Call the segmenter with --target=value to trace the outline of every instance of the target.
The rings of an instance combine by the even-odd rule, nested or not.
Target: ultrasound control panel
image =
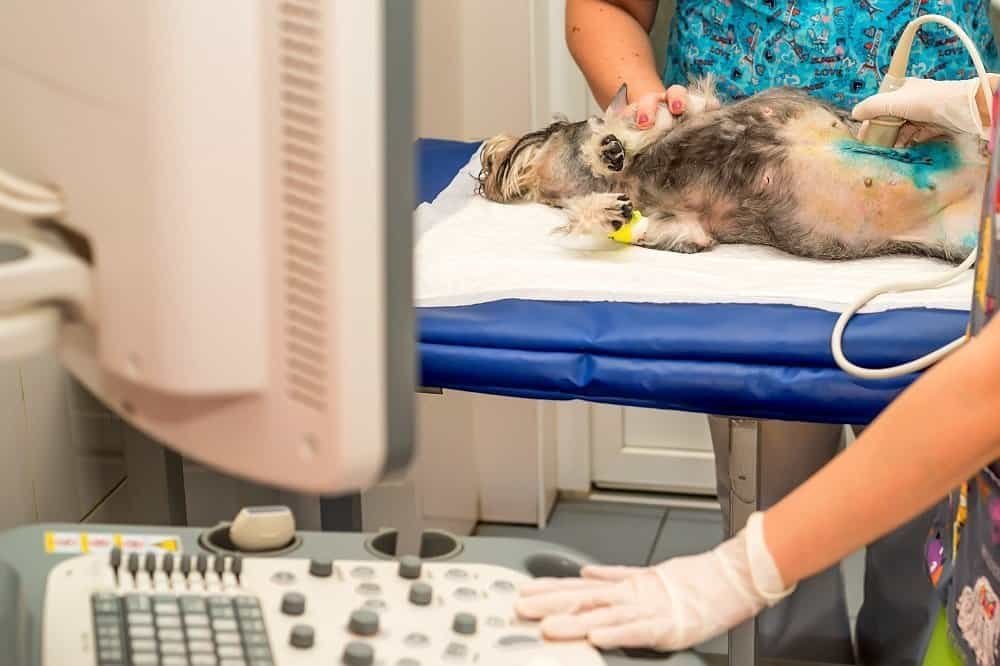
[[[602,655],[585,643],[551,643],[543,640],[537,624],[520,620],[512,610],[517,588],[527,575],[496,565],[422,561],[408,556],[399,561],[248,557],[200,554],[123,554],[117,549],[108,554],[75,556],[58,564],[48,574],[42,623],[42,663],[46,666],[87,663],[96,666],[264,666],[302,664],[358,666],[424,666],[443,664],[523,666],[604,666]]]

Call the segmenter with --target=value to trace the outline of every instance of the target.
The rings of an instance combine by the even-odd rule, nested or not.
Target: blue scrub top
[[[920,15],[932,13],[948,16],[965,29],[981,52],[987,71],[1000,71],[997,46],[989,19],[989,0],[679,0],[671,29],[663,78],[666,84],[687,84],[690,78],[716,74],[719,96],[724,101],[737,100],[774,86],[790,86],[802,89],[846,110],[877,91],[902,31],[910,21]],[[910,61],[909,76],[939,79],[969,79],[976,73],[964,46],[947,28],[934,24],[920,28]]]

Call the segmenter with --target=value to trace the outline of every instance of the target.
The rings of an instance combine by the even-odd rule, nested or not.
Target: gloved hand
[[[983,101],[978,78],[962,81],[941,81],[919,78],[907,78],[900,88],[892,92],[876,94],[854,107],[852,114],[855,120],[865,121],[883,115],[892,116],[915,123],[924,123],[938,126],[954,132],[974,134],[987,140],[989,133],[989,125],[983,122],[983,115],[992,103],[991,98]],[[998,75],[989,74],[991,88],[996,89]]]
[[[763,514],[755,513],[738,535],[709,552],[694,556],[675,558],[650,568],[610,567],[584,567],[581,579],[539,579],[526,584],[515,607],[518,614],[527,619],[543,619],[541,626],[544,636],[554,640],[587,639],[598,648],[639,647],[670,651],[689,648],[740,624],[791,593],[795,587],[786,588],[764,540]]]

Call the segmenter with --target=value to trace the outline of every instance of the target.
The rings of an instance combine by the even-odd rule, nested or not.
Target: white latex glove
[[[534,580],[523,587],[515,609],[521,617],[534,620],[542,619],[542,633],[551,640],[577,640],[585,638],[599,648],[630,647],[674,651],[695,646],[742,623],[790,594],[794,588],[785,588],[763,536],[763,514],[755,513],[738,535],[709,552],[694,556],[675,558],[650,568],[612,567],[584,567],[581,578]]]
[[[951,131],[978,135],[984,139],[989,139],[989,127],[984,127],[977,102],[980,86],[978,78],[962,81],[942,81],[919,78],[907,78],[900,88],[892,92],[876,94],[855,106],[852,113],[855,120],[864,121],[883,115],[896,117],[915,123],[925,123],[939,126]],[[991,88],[995,90],[1000,75],[989,74]],[[992,99],[987,99],[985,104],[992,105]]]

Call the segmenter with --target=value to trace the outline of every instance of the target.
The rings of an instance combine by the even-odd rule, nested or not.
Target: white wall
[[[498,133],[522,134],[549,121],[556,111],[574,117],[583,117],[590,95],[563,42],[564,0],[506,0],[502,2],[459,0],[418,0],[418,87],[418,131],[421,136],[474,141]]]

